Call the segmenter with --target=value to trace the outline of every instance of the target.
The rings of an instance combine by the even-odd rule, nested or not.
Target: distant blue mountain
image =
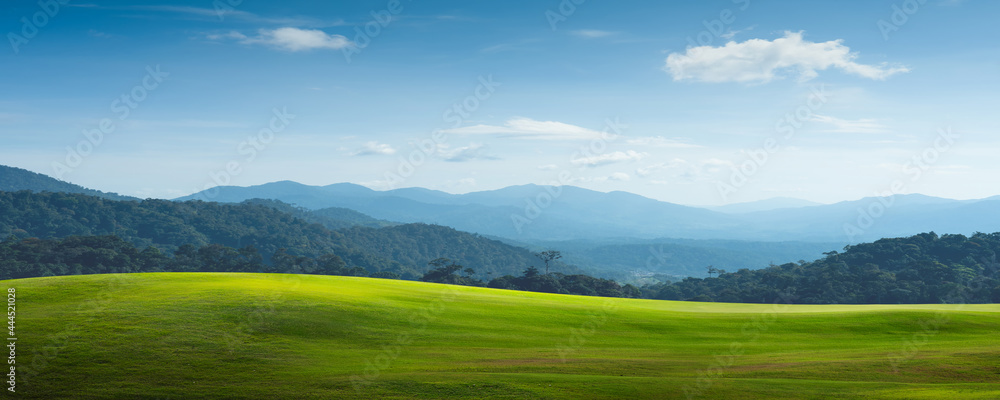
[[[929,231],[970,234],[979,231],[987,232],[1000,231],[1000,198],[961,201],[914,194],[879,198],[868,198],[825,205],[792,199],[776,199],[748,204],[728,206],[723,211],[672,204],[625,192],[599,192],[572,186],[557,187],[533,185],[524,185],[464,194],[453,194],[421,188],[405,188],[386,191],[377,191],[358,185],[343,183],[325,186],[308,186],[286,181],[248,187],[221,187],[178,199],[183,200],[203,198],[214,193],[209,199],[222,202],[239,202],[254,198],[271,198],[315,210],[331,207],[347,208],[387,221],[434,223],[465,231],[528,242],[589,239],[634,238],[675,238],[765,241],[805,241],[846,244],[874,240],[884,237],[901,237]]]
[[[75,193],[84,194],[114,200],[139,200],[138,198],[109,193],[85,188],[81,186],[59,180],[45,175],[14,167],[0,165],[0,191],[14,192],[19,191],[26,190],[34,192],[52,192]]]

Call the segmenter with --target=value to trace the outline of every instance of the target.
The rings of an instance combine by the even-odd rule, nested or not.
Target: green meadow
[[[1000,399],[1000,305],[810,305],[701,303],[603,298],[521,292],[382,279],[302,275],[197,273],[153,273],[147,274],[67,276],[4,281],[4,288],[16,289],[16,393],[11,398],[136,399],[315,399],[348,398],[422,399],[445,398],[472,399],[818,399],[841,398],[888,399]]]

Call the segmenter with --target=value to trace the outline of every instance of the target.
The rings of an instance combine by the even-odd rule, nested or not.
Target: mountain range
[[[0,191],[14,192],[23,190],[27,190],[35,192],[56,192],[84,194],[112,200],[138,200],[138,198],[132,197],[90,189],[74,184],[52,178],[48,176],[23,169],[9,166],[0,165]]]
[[[597,275],[624,280],[658,274],[673,276],[704,276],[706,265],[732,270],[813,259],[849,244],[889,237],[901,237],[929,231],[967,234],[1000,230],[1000,197],[977,200],[953,200],[914,194],[823,204],[785,197],[719,207],[695,207],[668,203],[625,192],[604,193],[571,186],[524,185],[458,195],[419,187],[380,191],[349,183],[313,187],[288,180],[249,187],[219,187],[174,200],[178,202],[197,200],[225,203],[248,203],[266,206],[288,215],[336,231],[355,228],[379,229],[412,223],[441,225],[536,252],[551,249],[563,250],[565,262]],[[25,170],[0,166],[0,191],[67,192],[127,201],[139,199],[88,189]],[[379,257],[398,260],[412,267],[419,267],[420,260],[383,253]],[[440,240],[440,234],[424,235],[426,240]],[[368,248],[380,247],[375,241]]]
[[[351,209],[376,218],[392,221],[434,223],[465,231],[529,242],[626,238],[648,239],[667,238],[765,241],[801,241],[848,244],[931,231],[966,234],[997,231],[1000,224],[1000,197],[972,200],[954,200],[915,194],[903,194],[827,204],[818,204],[792,199],[780,199],[711,209],[674,204],[624,192],[599,192],[572,186],[523,185],[488,191],[454,194],[420,188],[406,188],[378,191],[354,184],[342,183],[325,186],[310,186],[288,181],[247,187],[220,187],[177,199],[182,200],[201,199],[222,202],[239,202],[255,198],[275,199],[314,210],[335,207]]]

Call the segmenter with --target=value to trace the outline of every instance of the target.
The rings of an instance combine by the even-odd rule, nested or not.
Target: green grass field
[[[1000,399],[1000,305],[936,305],[818,306],[726,304],[614,299],[519,292],[378,279],[300,275],[163,273],[38,278],[3,282],[6,288],[16,288],[17,398],[192,399],[196,398],[309,399],[347,398],[658,399],[683,398],[722,399]]]

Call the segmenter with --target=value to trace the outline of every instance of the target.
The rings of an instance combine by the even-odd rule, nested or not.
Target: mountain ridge
[[[220,187],[217,201],[236,202],[255,197],[276,199],[311,209],[334,207],[348,208],[379,219],[410,223],[417,222],[440,224],[464,231],[525,241],[549,241],[625,237],[641,239],[659,238],[768,241],[803,241],[847,244],[886,237],[896,237],[931,231],[966,234],[1000,229],[1000,213],[982,215],[985,210],[1000,209],[1000,202],[991,198],[975,200],[956,200],[918,194],[900,194],[887,197],[871,197],[829,204],[818,204],[797,199],[779,198],[727,206],[729,211],[670,203],[623,191],[601,192],[573,186],[516,185],[498,189],[458,194],[420,188],[407,188],[379,191],[355,184],[345,183],[323,186],[297,186],[297,190],[283,192],[271,184],[243,187]],[[197,194],[176,199],[186,201]]]
[[[120,195],[116,193],[105,192],[85,187],[60,180],[49,176],[24,169],[5,165],[0,165],[0,191],[17,192],[15,191],[27,190],[35,192],[57,192],[85,194],[113,200],[142,200],[135,197]]]

